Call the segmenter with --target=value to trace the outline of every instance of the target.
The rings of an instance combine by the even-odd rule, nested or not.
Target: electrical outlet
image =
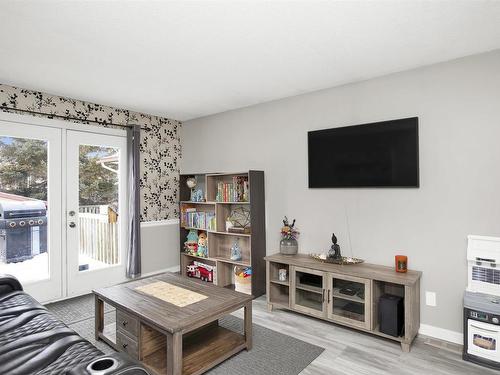
[[[436,298],[436,293],[434,292],[426,291],[426,295],[425,293],[426,299],[426,305],[435,307],[437,305]]]

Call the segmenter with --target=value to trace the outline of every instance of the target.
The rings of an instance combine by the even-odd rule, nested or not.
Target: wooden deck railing
[[[78,222],[79,220],[80,253],[92,259],[111,265],[119,263],[118,254],[118,225],[115,221],[110,223],[107,206],[82,206],[79,211]]]

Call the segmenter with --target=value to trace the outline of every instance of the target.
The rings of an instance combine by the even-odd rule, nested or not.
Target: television
[[[418,117],[407,118],[352,126],[341,127],[308,132],[308,168],[309,188],[345,188],[368,187],[419,187],[419,157],[418,134]]]

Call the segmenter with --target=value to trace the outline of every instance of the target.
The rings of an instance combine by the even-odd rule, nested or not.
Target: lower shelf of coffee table
[[[245,337],[241,334],[219,326],[214,323],[208,326],[183,336],[183,375],[193,375],[200,374],[220,363],[240,351],[246,348]],[[157,339],[161,345],[153,345],[158,349],[144,356],[142,360],[143,364],[156,374],[166,374],[167,366],[166,348],[164,346],[164,338],[158,335]]]

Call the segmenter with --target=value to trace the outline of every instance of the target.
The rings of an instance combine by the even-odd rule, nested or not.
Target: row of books
[[[215,213],[211,212],[196,212],[196,208],[187,208],[182,214],[182,222],[185,227],[200,229],[205,230],[216,231],[216,218]]]
[[[244,176],[234,176],[231,183],[218,182],[217,187],[216,202],[248,202],[249,198],[249,184],[248,177]]]

